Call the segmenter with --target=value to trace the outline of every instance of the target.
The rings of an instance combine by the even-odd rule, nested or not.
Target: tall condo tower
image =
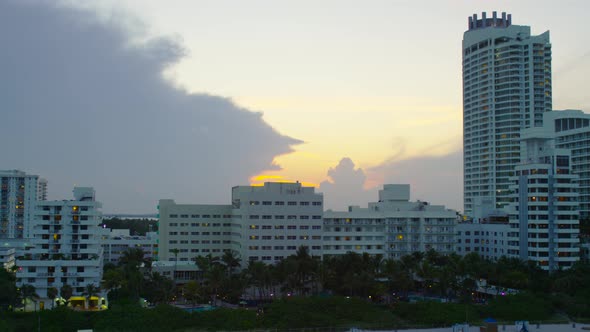
[[[510,202],[509,187],[509,178],[514,175],[514,168],[520,161],[520,131],[524,128],[543,126],[543,113],[552,110],[551,65],[551,47],[548,31],[532,37],[529,26],[512,25],[512,16],[503,12],[500,17],[494,11],[491,18],[484,13],[480,19],[476,14],[468,18],[468,29],[464,34],[462,45],[463,61],[463,117],[464,177],[464,209],[466,214],[472,215],[476,209],[486,206],[494,208],[502,208]]]
[[[46,200],[47,195],[47,180],[40,179],[38,175],[31,175],[19,170],[0,170],[0,238],[33,238],[31,220],[33,219],[34,205],[36,201]]]

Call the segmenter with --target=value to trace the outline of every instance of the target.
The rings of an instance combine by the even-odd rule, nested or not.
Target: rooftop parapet
[[[479,20],[477,14],[473,14],[473,16],[468,17],[468,30],[483,29],[481,28],[494,27],[505,28],[512,25],[512,20],[511,14],[506,14],[506,12],[502,12],[501,17],[498,17],[496,11],[494,11],[491,18],[488,18],[486,12],[482,12],[482,18]]]

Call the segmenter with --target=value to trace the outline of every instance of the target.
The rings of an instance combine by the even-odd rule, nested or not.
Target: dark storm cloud
[[[262,120],[261,115],[239,107],[226,98],[204,94],[189,94],[173,86],[162,77],[162,70],[177,62],[184,53],[182,46],[170,39],[160,38],[140,43],[129,41],[135,38],[120,24],[100,24],[93,13],[41,3],[0,1],[0,169],[20,169],[46,177],[49,181],[50,199],[69,198],[72,185],[93,185],[107,212],[154,212],[158,198],[173,198],[188,203],[229,202],[231,186],[247,183],[249,177],[265,169],[276,168],[271,162],[275,156],[289,152],[298,141],[280,134]]]

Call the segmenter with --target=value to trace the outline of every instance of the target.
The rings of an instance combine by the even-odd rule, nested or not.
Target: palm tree
[[[145,297],[151,302],[155,304],[162,303],[168,303],[174,294],[176,286],[174,282],[170,278],[163,276],[156,272],[149,275],[147,282],[147,286],[145,289]]]
[[[144,251],[140,248],[131,248],[124,252],[119,260],[119,264],[122,268],[123,276],[123,280],[121,281],[121,285],[128,290],[131,297],[134,298],[138,298],[141,291],[144,280],[143,275],[139,268],[148,261],[144,257]]]
[[[66,301],[68,303],[73,294],[73,290],[72,286],[65,284],[60,288],[60,297],[64,298]]]
[[[173,276],[172,280],[176,280],[176,275],[178,259],[178,255],[180,251],[178,248],[169,249],[171,250],[169,251],[175,255],[175,262]]]
[[[26,308],[26,302],[30,301],[34,303],[34,307],[36,312],[36,302],[38,298],[39,300],[39,296],[36,292],[36,288],[33,285],[27,284],[21,286],[20,290],[20,294],[24,302]]]
[[[201,296],[201,291],[202,293],[201,287],[198,282],[194,281],[189,281],[183,288],[183,294],[185,299],[191,302],[193,308],[198,301]]]
[[[116,289],[122,286],[124,282],[124,278],[123,273],[120,269],[109,269],[104,273],[103,278],[102,285],[103,289],[107,292],[113,289]]]
[[[238,253],[234,250],[226,250],[221,258],[221,260],[227,269],[229,277],[233,274],[233,269],[239,266],[240,266],[240,261],[242,260],[238,257]]]
[[[86,285],[85,289],[83,294],[84,294],[87,300],[88,306],[91,306],[91,297],[95,296],[100,292],[100,288],[96,286],[92,283]]]
[[[47,291],[47,297],[52,300],[52,309],[54,309],[55,299],[58,295],[58,291],[57,288],[53,287],[49,287]]]

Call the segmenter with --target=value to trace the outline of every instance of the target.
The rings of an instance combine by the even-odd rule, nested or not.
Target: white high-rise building
[[[557,111],[555,110],[544,114],[544,127],[547,132],[553,134],[555,138],[554,143],[556,148],[563,148],[571,150],[571,167],[572,173],[578,175],[578,185],[580,218],[590,218],[590,115],[578,110],[571,110]]]
[[[36,246],[17,259],[18,270],[16,275],[18,288],[26,283],[34,286],[38,295],[46,301],[48,288],[53,287],[59,290],[64,285],[70,285],[73,289],[75,295],[82,295],[88,283],[100,288],[103,265],[103,252],[100,241],[102,215],[100,211],[101,204],[95,200],[95,193],[92,188],[84,187],[77,187],[73,189],[74,200],[40,201],[36,204],[33,214],[34,218],[32,232],[34,236],[32,243]]]
[[[494,204],[493,208],[502,208],[510,202],[510,177],[514,175],[514,168],[520,161],[520,131],[524,128],[541,126],[543,121],[543,113],[552,110],[551,63],[551,47],[548,31],[536,36],[531,35],[531,27],[512,25],[511,14],[502,13],[500,17],[495,11],[490,18],[483,12],[481,19],[474,15],[468,19],[468,29],[464,34],[462,47],[463,61],[463,121],[464,167],[464,213],[471,216],[475,207],[481,205],[481,201],[491,200]]]
[[[323,195],[315,192],[314,187],[304,187],[299,183],[275,183],[267,182],[262,186],[237,186],[232,188],[232,249],[240,254],[244,267],[250,261],[261,261],[265,263],[275,263],[295,253],[300,246],[306,246],[310,255],[321,257],[323,201]]]
[[[423,252],[433,249],[442,254],[451,254],[455,249],[455,227],[457,219],[457,212],[441,206],[418,201],[410,202],[410,186],[406,184],[387,184],[379,192],[379,201],[368,204],[367,208],[351,206],[347,212],[336,212],[329,210],[324,213],[323,256],[343,255],[349,252],[379,254],[387,258],[397,259],[413,252]]]
[[[31,175],[19,170],[0,170],[0,238],[19,239],[28,238],[32,237],[30,221],[33,219],[34,205],[37,200],[44,200],[46,197],[47,181],[43,181],[42,186],[38,185],[40,181],[38,175]]]
[[[523,131],[521,135],[522,145],[522,162],[515,170],[515,176],[511,178],[511,187],[513,201],[508,208],[510,231],[508,235],[508,255],[523,260],[536,262],[541,268],[552,271],[562,268],[570,268],[579,258],[579,212],[577,175],[571,173],[571,158],[569,149],[554,148],[553,135],[542,128],[530,128]]]

